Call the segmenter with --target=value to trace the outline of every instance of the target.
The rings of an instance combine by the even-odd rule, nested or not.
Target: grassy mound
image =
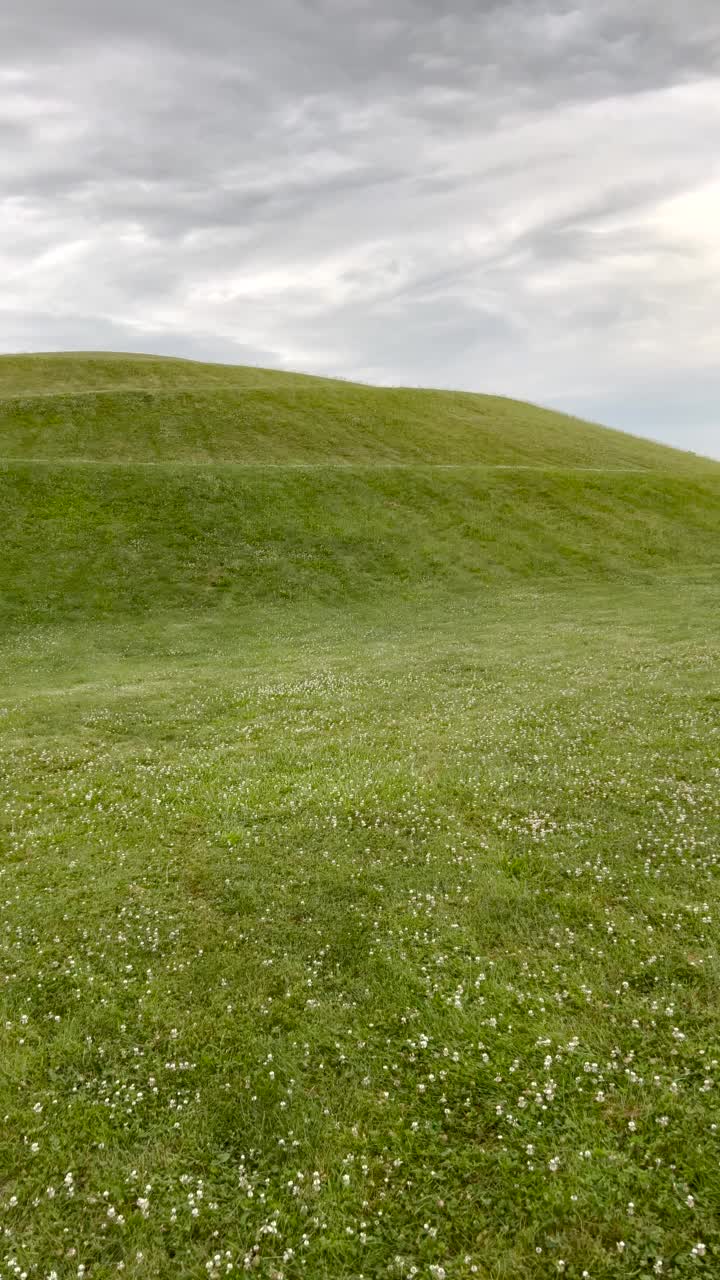
[[[245,608],[258,600],[338,602],[473,592],[514,582],[571,582],[588,578],[648,580],[658,573],[697,577],[717,569],[720,528],[720,466],[529,406],[480,396],[367,388],[284,374],[151,358],[50,356],[0,358],[0,492],[3,512],[5,578],[0,614],[5,623],[142,616],[149,611]]]
[[[481,1280],[718,1274],[720,1250],[718,847],[720,466],[510,401],[430,392],[383,391],[291,375],[132,356],[56,356],[0,358],[0,490],[3,518],[0,570],[0,1115],[1,1276],[210,1280],[247,1273],[269,1280],[356,1280],[380,1277]]]
[[[4,455],[13,458],[139,462],[200,462],[421,464],[606,468],[675,471],[698,465],[692,456],[520,402],[481,395],[400,389],[383,389],[272,371],[142,357],[56,355],[0,358],[0,436]]]

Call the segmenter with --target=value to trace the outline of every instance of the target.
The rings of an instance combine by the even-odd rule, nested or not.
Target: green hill
[[[150,357],[61,355],[0,357],[0,438],[4,455],[16,458],[134,462],[340,463],[383,463],[675,470],[696,465],[692,456],[524,403],[496,397],[434,391],[379,388],[279,372]]]
[[[510,400],[449,393],[377,389],[292,375],[150,358],[60,355],[0,358],[0,490],[3,510],[5,583],[0,610],[5,622],[142,615],[149,610],[238,609],[258,600],[344,600],[434,592],[466,593],[515,581],[650,578],[659,572],[685,576],[711,573],[719,562],[720,465]]]
[[[0,1275],[42,1280],[212,1280],[250,1274],[258,1280],[570,1280],[720,1275],[719,964],[720,465],[510,400],[427,391],[383,390],[293,375],[125,355],[0,357],[0,1116]]]

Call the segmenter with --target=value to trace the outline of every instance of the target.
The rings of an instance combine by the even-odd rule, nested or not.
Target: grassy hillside
[[[676,471],[697,465],[692,456],[520,402],[481,395],[400,389],[382,389],[271,371],[143,357],[57,356],[0,357],[0,443],[5,457],[60,460],[279,463],[429,463],[455,465],[585,467]]]
[[[136,357],[58,356],[0,358],[0,1116],[0,1280],[213,1280],[247,1273],[261,1280],[613,1280],[720,1275],[720,1009],[718,748],[720,743],[720,466],[505,399],[359,387],[291,375]]]
[[[52,356],[0,358],[0,497],[3,512],[5,581],[0,610],[4,623],[141,616],[149,610],[238,609],[259,600],[343,601],[484,590],[512,582],[577,581],[585,578],[650,580],[657,573],[692,576],[714,572],[720,561],[720,466],[529,406],[480,396],[376,389],[261,371],[147,358]]]
[[[683,578],[714,574],[720,567],[720,483],[714,478],[572,472],[344,468],[132,467],[1,464],[4,588],[0,601],[0,618],[7,622],[140,617],[149,610],[244,609],[259,601],[312,599],[325,604],[438,595],[485,593],[514,583],[559,584],[595,580],[652,581],[659,574]]]

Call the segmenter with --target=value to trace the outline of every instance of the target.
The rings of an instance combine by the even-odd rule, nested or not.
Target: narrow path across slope
[[[201,468],[205,467],[265,470],[300,470],[305,471],[334,469],[351,471],[396,470],[419,470],[438,471],[475,470],[520,472],[616,474],[658,475],[648,468],[619,467],[561,466],[550,464],[495,464],[470,461],[457,463],[407,462],[346,462],[335,460],[319,462],[266,462],[205,459],[154,460],[142,459],[116,460],[110,459],[33,457],[17,456],[0,456],[0,465],[94,466],[103,467]]]

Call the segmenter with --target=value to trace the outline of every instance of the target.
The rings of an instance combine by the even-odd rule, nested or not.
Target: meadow
[[[720,1273],[720,1032],[717,881],[720,870],[720,466],[508,400],[415,391],[385,391],[281,374],[127,356],[0,358],[0,479],[4,544],[0,570],[0,1116],[0,1280],[191,1280],[249,1273],[265,1280],[515,1280],[714,1276]]]

